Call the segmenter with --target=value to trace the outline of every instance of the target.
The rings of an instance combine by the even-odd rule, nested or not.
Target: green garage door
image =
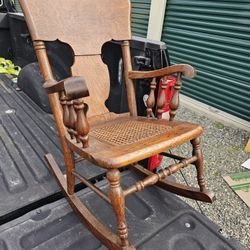
[[[168,45],[171,61],[173,63],[188,63],[192,65],[197,69],[198,73],[194,80],[184,80],[183,90],[183,94],[236,116],[245,120],[250,121],[250,0],[220,0],[214,1],[210,0],[168,0],[162,39]]]
[[[132,8],[132,14],[131,19],[132,17],[132,34],[136,36],[145,37],[147,36],[147,32],[149,17],[150,10],[151,0],[131,0]]]

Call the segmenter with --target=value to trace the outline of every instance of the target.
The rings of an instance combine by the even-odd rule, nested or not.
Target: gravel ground
[[[239,241],[246,249],[250,249],[250,209],[245,204],[231,189],[223,179],[222,176],[232,173],[247,171],[240,165],[250,157],[249,153],[243,151],[249,137],[249,132],[239,129],[230,127],[208,118],[201,113],[192,111],[189,109],[181,107],[176,118],[178,120],[183,120],[201,124],[205,130],[202,140],[202,146],[204,157],[204,173],[207,183],[208,188],[212,190],[216,195],[217,200],[212,204],[208,204],[199,202],[200,207],[198,207],[196,202],[189,199],[183,198],[186,202],[200,212],[200,208],[204,214],[219,226],[223,234],[228,238],[233,238]],[[196,172],[193,166],[182,170],[182,171],[186,180],[189,185],[197,185],[196,178]],[[190,155],[191,149],[190,145],[184,145],[179,148],[172,151],[174,153],[185,156]],[[184,179],[180,173],[175,176],[178,182],[185,183]],[[163,162],[163,167],[172,162]]]

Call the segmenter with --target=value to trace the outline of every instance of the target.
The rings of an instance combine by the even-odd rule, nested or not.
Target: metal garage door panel
[[[146,37],[147,35],[148,24],[150,11],[151,1],[152,0],[131,0],[132,8],[131,19],[132,17],[132,31],[133,35],[142,37]]]
[[[169,0],[168,2],[163,31],[162,40],[168,45],[170,57],[172,63],[188,63],[194,66],[198,71],[197,75],[193,80],[184,80],[183,93],[188,96],[246,120],[250,121],[250,54],[250,1],[236,1],[228,0],[212,1],[204,0],[200,1],[174,0]]]

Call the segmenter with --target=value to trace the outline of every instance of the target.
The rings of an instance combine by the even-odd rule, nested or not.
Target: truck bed
[[[57,135],[57,130],[54,122],[52,116],[42,111],[26,94],[21,91],[17,91],[13,85],[12,81],[5,76],[0,75],[0,104],[1,108],[0,113],[0,172],[1,176],[0,187],[0,224],[33,208],[45,203],[48,197],[53,200],[53,196],[59,192],[59,188],[54,179],[50,174],[44,159],[44,154],[51,152],[54,156],[62,170],[64,171],[63,162],[63,155],[60,148],[60,141]],[[77,165],[78,170],[89,179],[93,180],[98,178],[105,172],[89,163],[82,162]]]

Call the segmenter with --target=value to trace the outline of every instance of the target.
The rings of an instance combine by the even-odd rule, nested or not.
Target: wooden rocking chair
[[[35,50],[45,82],[44,87],[48,93],[51,106],[61,139],[65,162],[67,176],[66,181],[51,154],[45,156],[52,171],[74,210],[78,213],[82,220],[97,238],[110,249],[135,249],[129,242],[124,207],[125,197],[146,187],[154,184],[179,195],[206,202],[212,202],[215,196],[206,189],[202,169],[203,160],[199,137],[203,131],[201,126],[186,122],[173,121],[179,104],[179,96],[182,76],[192,78],[195,74],[194,68],[189,65],[183,64],[167,67],[159,70],[140,72],[132,70],[129,42],[131,38],[130,17],[130,0],[125,0],[30,0],[19,0],[33,40]],[[101,55],[102,44],[113,39],[120,42],[122,49],[129,113],[125,114],[110,113],[105,104],[109,94],[109,77],[107,66],[103,63]],[[117,227],[118,235],[113,233],[96,218],[77,197],[74,192],[75,178],[77,178],[94,191],[108,203],[112,205],[117,221]],[[58,82],[54,79],[46,51],[45,41],[54,41],[58,39],[72,47],[74,58],[74,62],[72,66],[72,77]],[[75,171],[73,153],[107,170],[107,178],[110,187],[108,196]],[[162,94],[156,102],[158,118],[161,117],[165,100],[164,90],[166,86],[167,75],[177,74],[177,81],[174,87],[174,94],[170,106],[170,121],[153,118],[152,115],[155,104],[154,93],[157,78],[165,76],[165,81],[162,85]],[[147,103],[147,117],[138,117],[136,105],[134,79],[151,79],[151,89]],[[180,161],[155,174],[141,167],[137,162],[160,153]],[[193,188],[176,183],[165,178],[183,168],[191,164],[196,166],[199,188]],[[126,189],[121,189],[119,168],[128,166],[144,174],[145,178]],[[185,158],[163,152],[187,142],[191,142],[193,149],[191,157]]]

